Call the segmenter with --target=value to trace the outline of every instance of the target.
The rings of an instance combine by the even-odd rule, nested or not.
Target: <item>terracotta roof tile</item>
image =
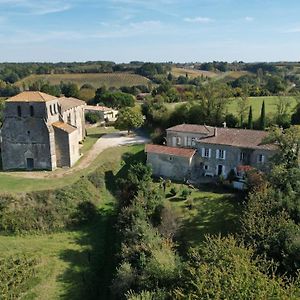
[[[173,147],[162,146],[160,145],[147,144],[145,150],[145,152],[147,152],[159,154],[164,154],[174,156],[190,158],[195,154],[196,150],[194,149],[179,148]]]
[[[36,91],[24,91],[19,94],[8,99],[7,102],[44,102],[51,101],[57,99],[56,97],[48,94]]]
[[[85,110],[100,111],[106,112],[107,111],[114,111],[114,109],[106,107],[107,106],[95,106],[87,105],[86,107],[85,105]]]
[[[72,108],[84,105],[86,105],[86,102],[83,101],[75,98],[69,97],[62,97],[58,99],[59,104],[61,107],[61,111],[64,112]]]
[[[66,123],[62,122],[56,122],[51,125],[54,127],[60,129],[68,133],[71,133],[77,130],[76,128]]]
[[[214,128],[210,126],[203,125],[189,124],[180,124],[182,125],[177,125],[167,129],[167,130],[181,132],[187,132],[198,133],[207,134],[211,134],[214,132]]]
[[[213,136],[205,137],[197,140],[198,143],[216,144],[233,146],[245,148],[254,149],[276,150],[277,146],[273,144],[263,144],[263,140],[268,136],[268,132],[264,131],[252,130],[243,129],[223,128],[214,128],[215,132]]]

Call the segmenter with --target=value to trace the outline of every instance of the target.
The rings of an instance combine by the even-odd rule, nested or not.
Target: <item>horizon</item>
[[[287,2],[267,0],[263,2],[256,0],[249,2],[234,0],[187,0],[183,3],[179,0],[154,0],[150,2],[145,0],[105,0],[101,1],[65,0],[0,0],[0,46],[1,62],[43,62],[47,63],[97,61],[112,61],[118,63],[126,63],[132,61],[159,62],[176,62],[180,63],[220,61],[267,62],[295,62],[300,61],[299,51],[300,47],[300,23],[298,19],[300,2],[293,0]]]

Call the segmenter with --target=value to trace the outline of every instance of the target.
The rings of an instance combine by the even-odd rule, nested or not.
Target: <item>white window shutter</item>
[[[205,155],[205,148],[202,148],[202,157],[206,156]]]
[[[209,149],[209,158],[211,158],[211,149]]]
[[[219,149],[217,149],[216,152],[216,157],[218,160],[219,156]]]
[[[266,156],[262,155],[262,163],[266,162],[265,161],[265,157]]]
[[[226,150],[222,150],[224,151],[224,161],[226,158]]]

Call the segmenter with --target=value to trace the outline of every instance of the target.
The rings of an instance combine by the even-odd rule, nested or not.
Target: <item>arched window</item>
[[[53,115],[53,109],[51,104],[50,107],[50,114]]]
[[[30,109],[30,116],[33,117],[34,115],[34,108],[31,104]]]
[[[19,104],[17,107],[17,112],[19,117],[21,117],[22,114],[21,107]]]

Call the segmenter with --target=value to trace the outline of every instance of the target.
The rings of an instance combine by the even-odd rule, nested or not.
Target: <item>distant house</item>
[[[5,102],[4,119],[1,131],[1,147],[2,165],[4,170],[12,170],[16,169],[27,170],[34,170],[45,169],[52,170],[58,167],[72,167],[80,157],[79,144],[85,137],[85,131],[84,110],[85,102],[74,98],[58,98],[41,92],[27,91],[10,98]]]
[[[202,125],[183,124],[167,129],[167,146],[161,146],[147,145],[145,150],[147,153],[147,162],[152,166],[155,175],[179,179],[184,179],[191,178],[196,179],[202,176],[222,176],[226,177],[232,169],[236,174],[238,166],[251,166],[260,170],[267,170],[270,159],[278,148],[273,144],[264,144],[263,140],[268,136],[268,132],[262,131],[241,129],[223,128],[218,128]],[[188,152],[189,161],[184,160]]]
[[[114,109],[103,106],[95,106],[87,105],[86,107],[85,105],[85,110],[86,114],[88,112],[97,113],[100,117],[100,122],[103,123],[112,123],[116,121],[118,113],[118,110],[114,110]]]

